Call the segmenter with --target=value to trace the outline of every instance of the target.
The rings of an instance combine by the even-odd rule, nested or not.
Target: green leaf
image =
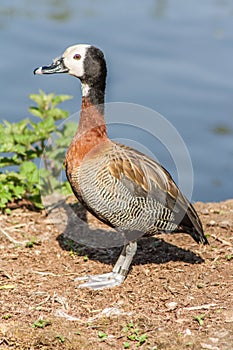
[[[0,157],[0,168],[12,166],[21,164],[20,163],[20,162],[17,158],[16,156],[11,157],[13,158],[8,157],[4,156],[6,157]]]
[[[136,334],[130,334],[132,335],[128,335],[127,338],[132,341],[136,340]]]
[[[205,314],[201,314],[197,316],[194,316],[194,319],[198,322],[200,326],[204,325],[204,322]]]
[[[45,328],[47,326],[51,325],[51,322],[50,321],[41,319],[42,320],[35,321],[32,325],[33,328]]]
[[[43,118],[43,114],[42,110],[37,107],[32,106],[28,108],[30,109],[29,110],[31,114],[42,119]]]
[[[142,334],[144,335],[138,336],[137,341],[138,339],[138,345],[136,346],[140,346],[145,343],[148,337],[146,334]]]
[[[61,343],[64,343],[65,342],[65,338],[63,336],[59,335],[56,337]]]
[[[101,331],[98,332],[98,336],[101,340],[105,340],[108,336],[107,334]]]
[[[69,95],[57,95],[59,96],[55,96],[52,101],[53,105],[53,107],[55,107],[62,102],[72,99],[73,97]]]

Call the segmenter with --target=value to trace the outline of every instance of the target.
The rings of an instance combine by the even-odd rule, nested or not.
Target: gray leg
[[[112,272],[98,275],[94,275],[79,277],[74,280],[77,281],[87,281],[84,283],[79,285],[80,289],[81,288],[85,287],[97,290],[108,288],[119,285],[123,282],[128,272],[130,265],[135,254],[137,249],[137,242],[130,242],[126,245],[125,245],[116,263],[113,268]]]

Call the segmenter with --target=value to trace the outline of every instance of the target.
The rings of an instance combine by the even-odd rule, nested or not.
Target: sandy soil
[[[134,259],[129,275],[122,285],[114,288],[97,291],[77,287],[73,280],[77,276],[100,273],[110,271],[120,252],[120,248],[108,249],[96,249],[86,247],[74,242],[62,234],[64,228],[59,222],[63,217],[58,207],[53,213],[53,220],[44,212],[35,212],[24,209],[15,209],[10,216],[1,214],[0,222],[0,349],[154,349],[178,350],[183,349],[198,349],[229,350],[233,349],[233,199],[220,203],[196,203],[195,206],[200,215],[210,246],[199,246],[186,234],[162,235],[139,240],[137,254]],[[90,225],[98,227],[98,222],[89,216]],[[58,218],[58,224],[54,225],[54,215]]]

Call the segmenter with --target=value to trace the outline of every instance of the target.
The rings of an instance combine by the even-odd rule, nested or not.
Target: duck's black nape
[[[81,82],[87,84],[89,88],[89,92],[88,96],[92,104],[102,106],[104,109],[104,101],[106,82],[107,71],[106,62],[103,54],[101,50],[93,46],[90,46],[87,51],[84,63],[84,75],[80,78]]]

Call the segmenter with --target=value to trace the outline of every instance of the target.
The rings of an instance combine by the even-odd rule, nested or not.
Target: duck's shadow
[[[85,209],[79,205],[72,206],[66,205],[62,207],[66,213],[66,226],[62,233],[57,238],[59,244],[62,249],[75,252],[81,256],[86,256],[92,260],[96,260],[102,263],[109,264],[114,264],[120,254],[122,247],[121,240],[122,236],[114,231],[110,231],[105,229],[99,229],[91,228],[87,223],[87,213]],[[149,263],[162,264],[172,261],[179,261],[191,264],[198,264],[204,262],[202,257],[189,250],[183,249],[165,241],[161,238],[149,237],[138,239],[138,249],[133,261],[132,265],[145,264]]]

